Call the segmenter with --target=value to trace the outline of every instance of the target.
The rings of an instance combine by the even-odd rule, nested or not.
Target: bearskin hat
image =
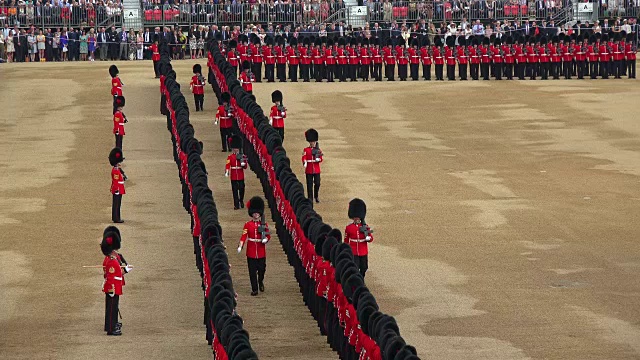
[[[310,45],[310,41],[309,38],[305,38],[307,37],[303,38],[303,46],[308,46]]]
[[[195,74],[200,73],[202,72],[202,68],[200,64],[197,64],[193,65],[193,73]]]
[[[358,198],[353,198],[349,203],[348,213],[348,217],[351,219],[356,218],[360,218],[363,222],[366,215],[366,205],[364,201]]]
[[[334,40],[332,38],[328,38],[326,43],[328,47],[332,47],[334,44]]]
[[[248,42],[248,38],[246,34],[241,34],[240,36],[239,34],[238,41],[243,44]]]
[[[478,46],[479,44],[479,42],[477,38],[475,37],[474,36],[471,42],[471,45],[474,46]]]
[[[113,231],[104,231],[103,238],[101,242],[101,250],[104,255],[107,256],[114,250],[120,249],[121,243],[119,232]]]
[[[440,36],[436,36],[434,39],[434,45],[437,47],[442,47],[443,43],[442,42],[442,38]]]
[[[272,46],[274,43],[273,38],[269,36],[265,38],[265,44],[268,46]]]
[[[125,98],[122,96],[117,96],[115,100],[115,103],[116,107],[124,107],[125,105]]]
[[[221,94],[221,98],[222,102],[230,103],[231,97],[231,96],[228,92],[224,92]]]
[[[513,38],[511,36],[507,36],[509,37],[506,37],[505,42],[505,44],[510,45],[514,44],[513,43]]]
[[[546,45],[548,41],[549,40],[545,37],[547,36],[543,36],[540,40],[540,44],[542,45]]]
[[[272,100],[272,102],[282,102],[283,98],[282,92],[278,90],[276,90],[271,94]]]
[[[374,38],[372,41],[372,45],[376,46],[380,46],[380,39],[378,38]]]
[[[466,46],[467,42],[466,43],[466,38],[463,36],[459,36],[457,40],[458,40],[458,45],[462,46]]]
[[[351,46],[356,46],[358,44],[358,40],[355,38],[351,38],[349,42]]]
[[[627,33],[626,40],[628,42],[632,42],[634,41],[634,37],[635,37],[633,33],[629,33],[628,35]]]
[[[559,42],[559,37],[557,35],[553,35],[555,36],[552,36],[552,43],[556,44],[557,43]]]
[[[159,42],[160,37],[159,34],[154,34],[153,38],[153,42]]]
[[[501,44],[502,43],[501,38],[496,37],[493,41],[495,47],[496,46],[500,46]]]
[[[263,216],[265,205],[263,200],[261,197],[255,196],[250,199],[247,204],[248,212],[249,216],[253,216],[254,213],[258,213]]]
[[[104,238],[109,234],[114,233],[118,236],[117,237],[121,239],[121,237],[119,229],[115,226],[109,225],[111,226],[107,226],[103,232],[103,238]]]
[[[222,41],[222,36],[221,32],[219,32],[215,34],[215,40],[218,41]]]
[[[607,34],[603,34],[601,38],[601,41],[604,42],[608,42],[609,40],[609,36]]]
[[[431,44],[430,40],[428,36],[424,36],[422,37],[421,46],[426,47],[426,46],[430,46]]]
[[[338,40],[338,45],[341,46],[345,46],[346,42],[344,38],[342,37],[341,36]]]
[[[312,129],[308,129],[305,133],[305,138],[307,142],[316,142],[318,141],[319,135],[317,131],[315,129],[311,128]]]
[[[246,61],[243,61],[242,65],[242,69],[245,70],[249,70],[251,67],[251,65],[249,61],[245,60]]]
[[[320,38],[316,38],[314,41],[314,46],[321,46],[322,44],[322,39]]]
[[[115,65],[111,65],[109,68],[109,73],[112,78],[116,77],[119,73],[118,67]]]
[[[242,139],[237,135],[233,135],[230,139],[230,147],[233,149],[240,149],[242,146]]]
[[[293,37],[289,40],[290,46],[294,47],[298,45],[298,41],[297,38]]]
[[[367,47],[370,43],[370,40],[366,38],[363,38],[361,42],[363,46],[367,45]]]
[[[125,159],[123,155],[122,150],[119,148],[113,148],[110,153],[109,156],[109,162],[111,166],[115,166],[119,163],[120,163]]]
[[[419,47],[419,40],[417,38],[413,38],[411,41],[411,46],[414,47]]]
[[[613,38],[615,42],[619,42],[621,38],[621,35],[618,33],[616,33]]]
[[[491,41],[489,38],[485,37],[484,39],[483,37],[482,44],[485,45],[490,45]]]
[[[229,48],[234,49],[237,47],[237,41],[235,40],[230,40],[229,43]]]

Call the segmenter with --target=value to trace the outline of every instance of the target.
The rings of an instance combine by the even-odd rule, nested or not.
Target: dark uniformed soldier
[[[323,160],[323,152],[320,150],[318,142],[318,132],[314,129],[310,129],[305,132],[305,138],[309,143],[309,147],[306,147],[303,151],[302,158],[302,162],[305,169],[308,199],[311,200],[315,199],[315,203],[320,203],[318,193],[320,185],[320,164]]]
[[[118,75],[119,71],[116,65],[111,65],[109,69],[109,73],[112,79],[111,82],[112,86],[111,90],[111,94],[113,98],[113,113],[115,113],[117,109],[116,102],[116,98],[123,95],[122,89],[123,85]]]
[[[244,208],[244,196],[245,190],[244,175],[244,171],[247,167],[248,162],[246,156],[240,150],[242,147],[242,141],[240,137],[235,135],[230,138],[230,146],[232,153],[227,158],[225,168],[225,176],[230,177],[234,203],[234,209]]]
[[[123,271],[123,266],[121,266],[120,258],[116,250],[120,248],[120,237],[119,232],[111,231],[105,231],[100,247],[102,252],[105,256],[103,263],[103,271],[104,279],[102,291],[105,293],[105,318],[104,329],[109,336],[121,336],[121,323],[118,322],[119,302],[119,298],[122,294],[124,284]]]
[[[243,231],[237,251],[240,254],[245,243],[247,244],[246,254],[247,258],[251,288],[252,289],[251,296],[256,296],[259,290],[264,293],[264,278],[266,270],[266,245],[270,239],[270,234],[268,225],[264,219],[264,202],[262,198],[258,197],[254,197],[247,203],[248,213],[252,220],[245,223]]]
[[[272,101],[274,104],[271,108],[270,114],[269,116],[270,120],[269,122],[278,133],[283,141],[284,139],[284,121],[286,118],[286,108],[282,105],[283,96],[281,91],[275,90],[272,94]]]
[[[204,101],[204,87],[206,83],[204,78],[201,73],[202,72],[202,68],[200,64],[195,64],[193,67],[193,71],[194,75],[191,80],[190,87],[194,96],[195,106],[196,111],[204,111],[203,105]]]
[[[125,134],[125,130],[124,125],[127,121],[126,117],[122,111],[125,104],[125,98],[122,96],[117,96],[115,99],[116,110],[113,116],[113,133],[115,136],[115,146],[122,149],[123,145],[123,137]]]
[[[215,119],[214,124],[220,126],[220,134],[222,145],[222,152],[228,152],[228,141],[232,131],[233,125],[233,119],[234,115],[233,110],[230,103],[231,97],[228,92],[221,93],[221,98],[222,104],[218,108]]]
[[[350,245],[353,253],[355,263],[356,263],[361,274],[364,277],[368,268],[368,243],[373,242],[373,235],[369,226],[365,223],[366,209],[366,205],[363,200],[356,198],[350,201],[348,211],[348,217],[354,221],[347,226],[344,232],[344,242]]]
[[[121,148],[113,148],[109,155],[109,161],[112,167],[111,176],[112,181],[110,190],[113,198],[112,205],[112,221],[115,223],[121,223],[125,222],[121,218],[120,212],[122,197],[125,193],[125,188],[124,184],[127,178],[122,169],[121,164],[124,158]]]

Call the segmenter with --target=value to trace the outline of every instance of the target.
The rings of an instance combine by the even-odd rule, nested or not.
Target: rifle
[[[364,237],[369,237],[373,232],[366,224],[364,221],[361,221],[361,226],[360,224],[359,231],[361,232],[366,236]]]
[[[270,236],[270,232],[266,225],[266,224],[263,217],[261,217],[260,224],[258,227],[258,230],[261,234],[261,238],[262,240],[266,239],[269,234]]]
[[[228,117],[233,117],[233,112],[231,107],[230,104],[226,103],[224,107]]]
[[[278,106],[277,104],[277,109],[281,116],[286,112],[286,108],[282,105],[284,104],[279,104]]]
[[[319,143],[317,141],[316,144],[312,149],[312,155],[316,161],[318,161],[320,156],[324,155],[319,147]]]

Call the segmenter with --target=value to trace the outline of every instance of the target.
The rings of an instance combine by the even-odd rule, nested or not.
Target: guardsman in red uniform
[[[620,35],[620,47],[622,50],[622,58],[620,66],[621,66],[621,76],[627,76],[626,52],[626,32],[621,30]]]
[[[242,63],[243,67],[243,71],[240,76],[240,83],[244,90],[250,94],[252,94],[252,85],[255,80],[253,73],[251,73],[251,65],[249,61],[245,61]]]
[[[563,64],[563,72],[565,79],[571,79],[572,72],[572,68],[573,54],[572,55],[573,48],[569,45],[568,40],[567,42],[561,45],[562,56]]]
[[[382,53],[380,47],[380,43],[378,38],[375,38],[371,40],[370,50],[371,54],[371,75],[374,81],[382,81],[382,64],[383,60]]]
[[[481,76],[483,77],[483,80],[489,80],[489,68],[491,61],[491,53],[488,46],[490,43],[490,39],[485,37],[481,47],[479,47],[479,52],[481,64],[480,65]]]
[[[120,212],[121,207],[122,195],[126,194],[124,184],[127,178],[122,169],[121,164],[124,158],[121,148],[113,148],[109,155],[109,161],[112,167],[111,176],[112,181],[110,190],[112,194],[112,221],[115,223],[123,223]]]
[[[422,66],[423,74],[422,76],[424,80],[431,81],[431,67],[432,63],[431,52],[431,46],[429,38],[427,36],[423,36],[422,45],[420,51],[420,55]]]
[[[113,98],[113,113],[115,114],[117,106],[116,105],[116,96],[123,96],[122,89],[123,85],[119,77],[118,78],[119,71],[116,65],[110,65],[109,72],[112,79],[111,82],[112,87],[111,90],[111,94]]]
[[[610,53],[608,43],[608,35],[603,35],[601,39],[598,43],[599,49],[598,54],[599,52],[599,61],[600,73],[603,79],[608,79],[609,73],[609,69]]]
[[[229,43],[229,50],[227,54],[227,58],[229,63],[234,70],[235,75],[236,77],[238,73],[239,57],[238,53],[236,50],[237,45],[237,41],[232,39]]]
[[[251,60],[252,64],[251,68],[254,75],[254,82],[260,83],[262,79],[262,62],[263,62],[261,50],[260,40],[256,34],[252,34],[252,43],[250,47],[252,53]]]
[[[310,42],[309,38],[304,37],[302,45],[299,49],[300,55],[300,76],[303,80],[303,82],[310,82],[310,76],[311,56],[309,46]]]
[[[435,67],[435,73],[436,81],[444,81],[443,76],[444,60],[445,62],[443,51],[442,49],[443,45],[442,40],[439,35],[434,38],[434,46],[432,50],[433,54],[433,60]]]
[[[320,202],[318,194],[320,186],[320,164],[323,160],[323,152],[320,150],[318,142],[318,132],[314,129],[310,129],[305,132],[305,138],[309,143],[309,147],[306,147],[303,151],[302,158],[302,162],[305,169],[307,188],[308,199],[310,200],[315,199],[316,204]]]
[[[324,59],[321,48],[322,43],[320,38],[317,38],[314,43],[314,47],[311,52],[311,55],[313,63],[313,72],[316,82],[322,82],[323,76]]]
[[[387,39],[386,46],[383,50],[385,66],[385,75],[388,81],[395,81],[395,51],[392,47],[392,43],[391,39]]]
[[[337,51],[333,39],[329,38],[327,41],[327,47],[324,52],[324,58],[326,70],[326,77],[328,82],[334,82],[335,73],[336,65],[336,60]]]
[[[244,196],[245,190],[244,175],[244,171],[247,167],[247,157],[240,150],[242,147],[242,141],[240,137],[236,135],[233,135],[230,140],[230,146],[232,153],[227,158],[225,168],[225,176],[230,177],[235,210],[244,207]]]
[[[503,66],[504,58],[502,53],[501,42],[501,38],[494,38],[494,45],[492,51],[492,58],[494,66],[494,75],[496,80],[502,80]]]
[[[616,34],[614,37],[614,41],[612,45],[611,44],[613,64],[612,69],[612,73],[615,79],[621,79],[622,71],[622,67],[624,60],[624,56],[625,52],[624,47],[620,45],[620,34]]]
[[[194,75],[191,80],[190,87],[194,96],[195,105],[196,111],[204,111],[203,107],[204,97],[204,92],[205,80],[201,73],[202,69],[200,64],[195,64],[193,67],[193,71]]]
[[[526,47],[527,51],[527,73],[530,77],[530,80],[535,80],[538,70],[538,57],[536,45],[531,42],[536,41],[531,38],[527,39],[527,43]]]
[[[148,48],[151,50],[152,54],[152,59],[154,68],[155,78],[159,78],[160,74],[159,73],[159,67],[160,55],[158,43],[159,39],[159,35],[155,34],[154,37],[153,44]]]
[[[345,49],[345,40],[342,36],[338,40],[337,56],[336,75],[340,82],[346,82],[347,72],[348,54]]]
[[[467,68],[469,60],[468,51],[466,45],[466,40],[464,36],[458,36],[458,47],[456,48],[458,63],[458,67],[460,80],[467,81]]]
[[[596,42],[596,36],[592,34],[589,38],[588,54],[587,57],[589,64],[589,74],[591,79],[596,79],[599,71],[598,66],[598,62],[599,58],[598,53],[598,45]]]
[[[221,98],[222,104],[218,108],[215,119],[214,124],[220,126],[220,134],[222,145],[222,152],[226,152],[230,149],[228,147],[229,143],[228,142],[232,134],[233,122],[234,115],[233,110],[230,103],[231,97],[228,92],[221,93]]]
[[[115,136],[115,147],[122,149],[123,136],[125,135],[125,130],[124,125],[127,121],[126,117],[123,113],[123,108],[125,105],[125,98],[122,96],[117,96],[115,99],[116,110],[113,116],[113,133]]]
[[[129,265],[123,265],[124,258],[115,251],[120,248],[121,241],[119,231],[114,227],[108,227],[104,232],[102,241],[100,245],[102,253],[106,256],[103,261],[103,271],[104,281],[102,290],[105,294],[105,320],[104,329],[109,336],[122,336],[121,329],[122,324],[118,322],[119,304],[119,297],[123,294],[124,278],[124,274],[132,269]]]
[[[265,77],[269,83],[275,82],[275,69],[276,57],[275,50],[273,44],[273,39],[270,37],[265,37],[265,45],[263,48],[263,54],[265,66]]]
[[[248,47],[248,38],[245,34],[241,34],[238,38],[239,43],[237,44],[237,48],[239,55],[239,60],[241,64],[245,61],[251,61],[251,58],[248,53],[249,48]]]
[[[271,111],[269,117],[270,118],[269,122],[278,133],[283,141],[284,139],[284,121],[286,118],[286,108],[282,105],[283,96],[280,90],[275,90],[272,94],[272,102],[275,104],[271,107]]]
[[[357,40],[354,38],[351,39],[351,46],[347,48],[349,56],[349,76],[352,82],[357,81],[357,74],[360,62],[356,45],[357,45]]]
[[[413,81],[418,81],[419,77],[420,55],[420,51],[418,47],[418,38],[413,38],[411,43],[411,47],[408,50],[409,55],[410,71],[410,75]]]
[[[558,44],[559,39],[557,35],[553,35],[551,43],[547,46],[547,50],[549,54],[550,60],[550,72],[553,79],[559,79],[560,71],[559,71],[561,63],[561,56],[559,52],[562,49],[559,49]]]
[[[543,36],[540,41],[540,45],[538,47],[538,53],[540,54],[539,58],[540,64],[540,75],[542,80],[548,80],[549,68],[550,60],[550,56],[547,45],[547,38]]]
[[[470,75],[472,80],[479,80],[479,66],[481,58],[480,49],[479,51],[478,45],[479,43],[476,37],[473,37],[470,46],[468,47],[468,51],[470,62]]]
[[[299,57],[299,53],[297,51],[297,47],[298,43],[297,38],[291,37],[290,44],[287,48],[287,60],[289,65],[288,67],[289,75],[289,79],[293,82],[298,82],[298,66],[300,61]]]
[[[577,42],[574,46],[574,52],[576,59],[577,71],[577,75],[578,79],[584,79],[586,58],[587,54],[587,47],[586,42],[583,36],[584,35],[580,35]]]
[[[628,78],[631,79],[636,79],[636,60],[637,54],[636,56],[637,49],[635,44],[634,46],[634,39],[633,34],[627,34],[627,41],[625,47],[625,53]]]
[[[245,244],[247,244],[246,253],[249,271],[249,275],[252,291],[250,296],[258,296],[258,290],[264,293],[264,279],[266,268],[266,245],[270,239],[270,234],[268,225],[264,219],[264,201],[259,197],[252,197],[247,204],[248,212],[252,219],[245,223],[243,231],[237,251],[239,254]]]
[[[275,40],[277,45],[275,46],[274,50],[276,57],[276,67],[277,77],[280,82],[286,82],[286,69],[287,57],[285,45],[285,39],[281,36],[276,36]]]
[[[447,70],[446,70],[448,81],[455,81],[455,67],[456,63],[455,44],[455,36],[449,36],[446,40],[445,52],[444,50],[446,60]]]
[[[364,81],[369,81],[369,72],[371,64],[371,52],[369,46],[369,39],[364,38],[362,41],[362,46],[360,49],[359,60],[360,58],[360,75]]]
[[[348,217],[354,221],[347,226],[344,232],[344,242],[350,245],[354,256],[354,261],[357,265],[362,276],[364,277],[368,268],[368,243],[373,242],[373,235],[369,226],[365,223],[366,209],[366,205],[363,200],[356,198],[349,202]]]
[[[505,73],[507,80],[513,80],[514,67],[515,61],[515,50],[513,47],[513,38],[510,36],[508,36],[503,47],[503,52],[505,56],[504,60],[505,64]]]

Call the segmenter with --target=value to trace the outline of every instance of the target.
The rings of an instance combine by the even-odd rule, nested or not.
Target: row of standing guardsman
[[[623,32],[612,36],[596,34],[589,37],[563,34],[549,38],[544,36],[487,38],[480,41],[475,37],[468,39],[450,36],[444,40],[436,35],[433,45],[427,37],[413,39],[408,47],[398,45],[393,46],[390,38],[383,46],[378,39],[354,38],[304,38],[301,44],[294,37],[288,44],[283,37],[266,38],[264,46],[255,35],[250,39],[243,35],[236,41],[232,40],[226,46],[219,40],[230,66],[244,69],[248,67],[256,82],[273,82],[277,79],[281,82],[311,81],[322,82],[370,80],[382,81],[384,67],[384,78],[393,82],[397,73],[401,81],[422,79],[443,81],[446,73],[447,80],[475,80],[504,79],[536,79],[584,77],[619,78],[625,76],[635,79],[637,47],[632,35]]]

